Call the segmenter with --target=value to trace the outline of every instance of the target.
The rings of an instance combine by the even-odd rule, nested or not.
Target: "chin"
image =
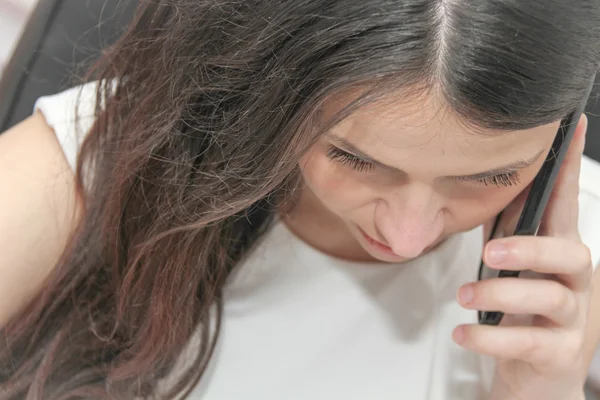
[[[399,256],[397,255],[392,255],[390,256],[386,255],[374,254],[373,252],[369,252],[368,249],[365,249],[372,257],[378,261],[386,263],[400,263],[407,262],[413,260],[412,258],[408,258]]]

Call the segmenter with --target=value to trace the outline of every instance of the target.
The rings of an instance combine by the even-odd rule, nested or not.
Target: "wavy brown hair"
[[[83,217],[61,259],[39,295],[3,328],[0,346],[0,399],[131,398],[135,396],[169,398],[188,393],[202,376],[218,336],[223,287],[231,270],[239,265],[270,225],[273,215],[290,201],[290,189],[299,184],[298,159],[322,133],[362,104],[398,94],[430,92],[443,97],[451,110],[477,126],[504,129],[523,129],[556,121],[576,107],[600,61],[600,2],[584,0],[490,0],[486,1],[454,0],[144,0],[126,34],[99,61],[87,78],[98,82],[96,121],[82,146],[77,170],[78,188],[84,207]],[[320,121],[318,109],[332,96],[359,87],[362,94],[330,121]],[[187,343],[197,334],[199,343],[191,366],[175,372],[174,366]],[[161,388],[160,380],[176,372],[173,383]]]

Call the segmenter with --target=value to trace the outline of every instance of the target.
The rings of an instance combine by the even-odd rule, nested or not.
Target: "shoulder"
[[[71,168],[75,168],[80,145],[87,132],[91,129],[96,117],[96,111],[98,82],[91,82],[86,84],[74,87],[54,95],[40,97],[35,104],[35,110],[41,113],[44,117],[48,126],[54,131],[59,144]]]
[[[583,241],[591,250],[594,265],[600,264],[600,163],[585,156],[582,159],[580,178],[579,207],[579,230]]]
[[[0,135],[0,193],[8,194],[0,198],[0,328],[12,315],[23,307],[39,290],[45,278],[55,266],[78,220],[80,204],[75,188],[74,176],[55,137],[54,133],[38,112],[13,128]]]

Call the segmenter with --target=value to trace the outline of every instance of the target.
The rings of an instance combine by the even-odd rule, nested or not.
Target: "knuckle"
[[[592,260],[592,256],[590,248],[586,245],[580,242],[580,249],[578,253],[580,254],[580,260],[579,265],[582,273],[591,276],[593,272]]]
[[[585,305],[589,307],[591,305],[592,299],[594,295],[598,290],[598,285],[593,282],[595,281],[591,280],[589,282],[588,289],[585,293],[583,297],[583,301]]]
[[[545,348],[542,342],[536,332],[532,330],[528,330],[526,335],[524,337],[522,348],[522,354],[525,359],[532,361],[538,360],[542,360],[545,352],[546,352]]]
[[[564,368],[569,369],[579,364],[582,361],[584,340],[583,334],[578,331],[576,332],[564,333],[534,330],[529,330],[523,337],[521,350],[522,358],[534,363],[554,370]]]
[[[583,350],[584,339],[582,334],[578,333],[574,333],[567,336],[564,340],[561,352],[561,357],[563,361],[569,365],[576,364],[581,359]]]
[[[551,294],[548,298],[547,305],[548,311],[554,314],[559,314],[568,313],[572,311],[573,305],[573,301],[571,293],[568,289],[561,285],[555,282],[550,282],[551,286]]]
[[[591,264],[592,256],[590,248],[585,244],[580,242],[582,257],[585,263],[587,264]]]
[[[525,248],[525,245],[521,250],[523,254],[523,261],[527,264],[532,266],[539,265],[543,264],[544,246],[543,242],[540,240],[530,240]]]
[[[539,240],[539,237],[531,237],[530,240],[524,241],[519,245],[519,249],[517,250],[520,256],[521,260],[525,265],[534,266],[541,266],[547,263],[545,257],[548,251],[545,240]]]
[[[476,293],[476,297],[478,301],[486,305],[500,307],[500,308],[505,307],[507,302],[509,302],[508,296],[502,294],[506,292],[504,288],[505,281],[495,281],[497,282],[491,281],[486,282],[485,281],[486,285],[480,288]]]
[[[547,368],[555,372],[565,371],[571,371],[575,368],[579,368],[583,361],[583,348],[584,340],[583,335],[578,332],[571,332],[569,333],[561,333],[559,339],[555,338],[555,343],[551,346],[551,350],[543,362]]]

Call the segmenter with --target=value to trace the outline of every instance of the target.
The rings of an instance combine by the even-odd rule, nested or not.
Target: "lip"
[[[358,229],[368,243],[373,247],[378,250],[387,254],[392,255],[398,257],[398,255],[392,251],[391,247],[390,247],[380,242],[373,238],[365,232],[359,227],[358,228]]]
[[[361,228],[357,226],[358,230],[368,243],[375,249],[386,254],[391,255],[397,257],[403,257],[393,252],[392,248],[378,241],[367,234]],[[438,239],[424,249],[421,254],[426,253],[440,244],[440,240]]]

